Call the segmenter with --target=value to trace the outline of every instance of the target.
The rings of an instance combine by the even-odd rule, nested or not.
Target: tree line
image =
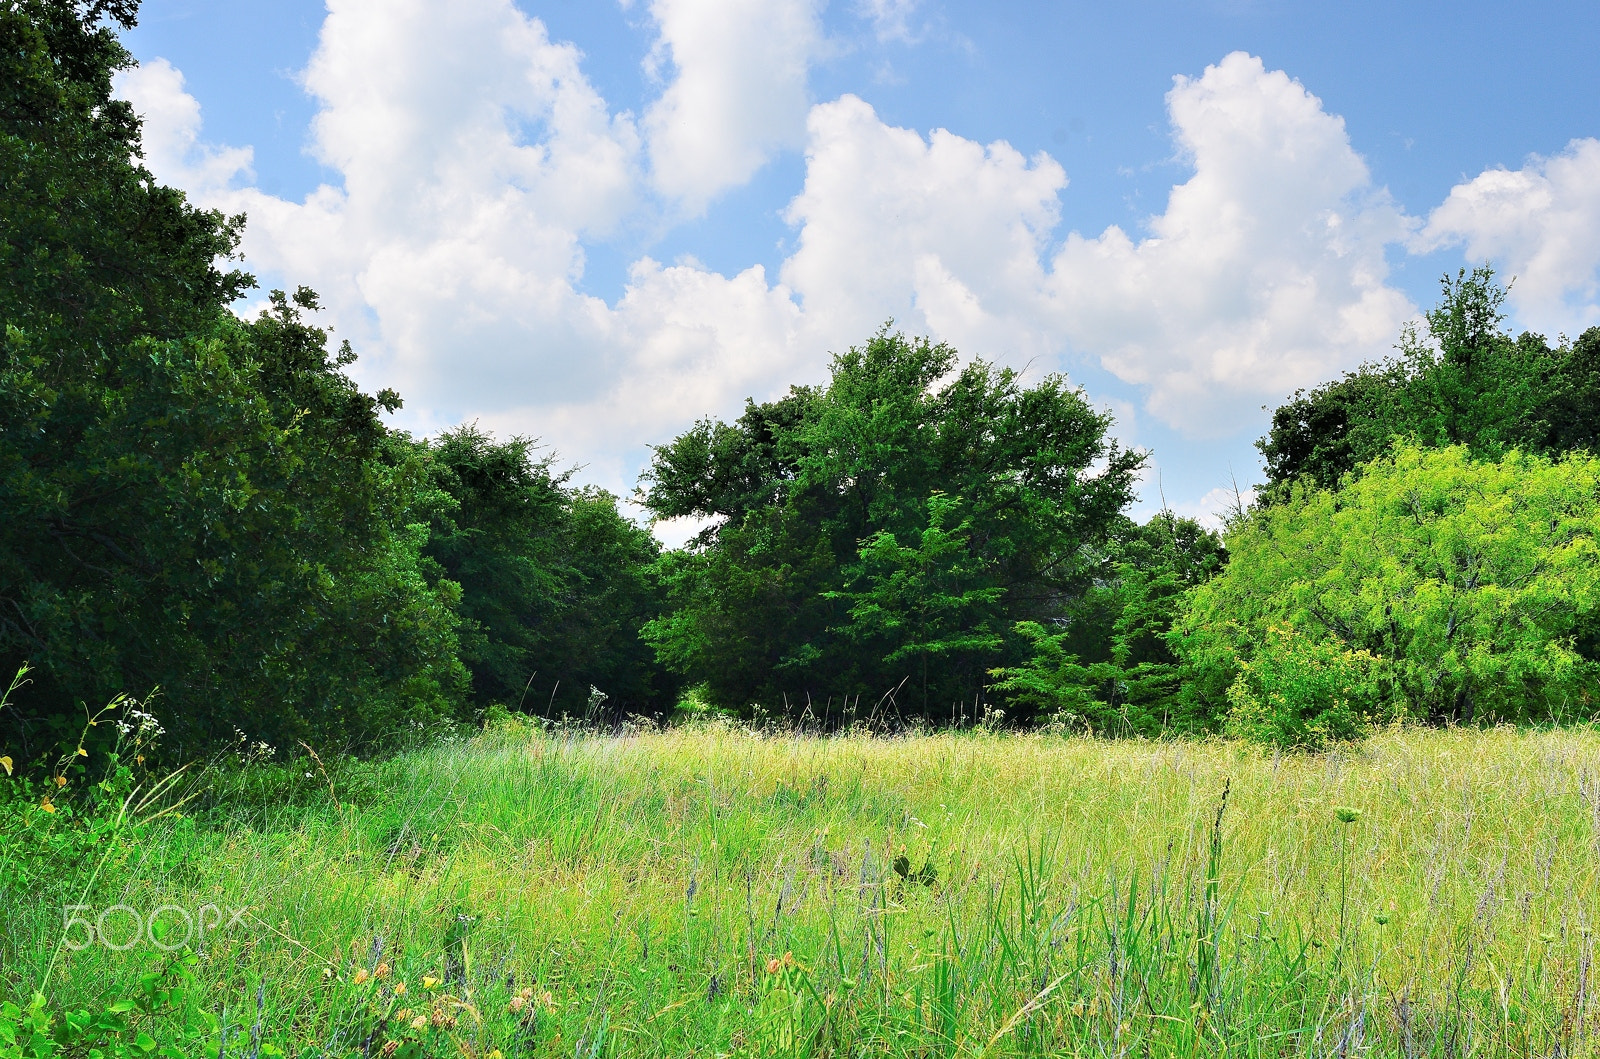
[[[116,32],[135,23],[135,0],[18,0],[0,11],[0,619],[0,666],[31,678],[0,715],[0,740],[28,754],[75,735],[98,702],[154,692],[178,744],[198,747],[234,736],[374,746],[493,707],[590,719],[668,715],[686,696],[709,708],[816,724],[1047,723],[1121,735],[1220,730],[1299,746],[1347,736],[1382,718],[1533,721],[1592,715],[1597,644],[1596,469],[1588,454],[1600,423],[1600,328],[1567,342],[1503,330],[1503,289],[1486,268],[1446,280],[1440,304],[1389,358],[1288,400],[1260,443],[1269,480],[1221,534],[1166,511],[1140,525],[1127,515],[1146,454],[1117,446],[1110,417],[1058,375],[1036,381],[887,327],[832,360],[829,382],[748,406],[733,423],[706,419],[654,450],[635,499],[651,519],[698,517],[709,526],[684,548],[664,551],[611,494],[581,486],[530,438],[497,439],[469,424],[427,440],[386,426],[401,396],[363,393],[345,374],[355,354],[313,323],[314,292],[274,292],[254,320],[230,309],[255,281],[233,266],[245,218],[197,209],[142,167],[138,119],[111,94],[111,75],[132,63]]]

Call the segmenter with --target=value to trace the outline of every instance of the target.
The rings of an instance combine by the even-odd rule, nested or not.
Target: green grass
[[[247,920],[210,936],[194,967],[204,1003],[234,1029],[230,1054],[250,1055],[257,1039],[336,1055],[379,1051],[400,1033],[397,1009],[444,1024],[416,1032],[437,1055],[564,1055],[1578,1056],[1599,1054],[1593,929],[1600,916],[1600,737],[1588,732],[1395,731],[1336,754],[1276,757],[1224,742],[1108,742],[1064,737],[966,734],[883,739],[760,736],[734,730],[691,729],[613,737],[507,730],[334,771],[332,795],[316,769],[253,766],[221,774],[210,805],[189,819],[158,821],[104,869],[91,906],[250,906]],[[3,990],[24,998],[36,988],[61,935],[61,902],[10,895],[4,908]],[[166,957],[145,943],[127,951],[62,949],[47,990],[66,1004],[105,998]]]

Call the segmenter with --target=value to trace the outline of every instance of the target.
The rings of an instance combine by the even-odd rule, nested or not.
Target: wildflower
[[[408,1008],[403,1008],[396,1011],[393,1016],[396,1021],[402,1023],[408,1022],[412,1017],[412,1010]]]
[[[404,982],[397,982],[394,987],[393,991],[395,995],[401,995],[405,994],[407,988]]]
[[[353,980],[356,985],[364,984],[371,977],[365,968],[359,968],[355,973]]]
[[[373,977],[379,980],[385,978],[389,975],[390,971],[389,965],[385,962],[380,962],[375,969]]]
[[[525,987],[518,995],[525,1000],[531,1000],[534,995],[534,990],[530,987]]]
[[[410,1029],[420,1031],[426,1029],[429,1022],[428,1017],[420,1014],[412,1019],[410,1023]]]
[[[66,778],[59,775],[54,778],[54,782],[57,787],[60,788],[65,786],[67,782]]]
[[[432,976],[424,976],[422,982],[425,989],[431,990],[440,984],[440,979]]]
[[[1380,926],[1386,925],[1389,921],[1389,916],[1381,913],[1374,916],[1375,922]]]
[[[1334,814],[1339,823],[1349,824],[1358,820],[1362,815],[1360,810],[1350,807],[1335,807]]]
[[[77,756],[84,757],[89,757],[87,752],[81,745],[77,749]]]
[[[769,975],[776,974],[782,969],[782,962],[776,958],[772,958],[767,961],[766,970]]]
[[[390,1040],[383,1045],[379,1053],[382,1059],[389,1059],[400,1048],[400,1042],[396,1040]]]
[[[43,800],[40,807],[44,812],[54,814],[57,810],[47,795]]]
[[[493,1049],[484,1059],[504,1059],[503,1053],[498,1049]]]
[[[516,1014],[521,1013],[527,1005],[528,1001],[525,997],[519,995],[512,998],[509,1003],[508,1008],[511,1013]]]
[[[336,973],[333,967],[329,966],[324,968],[323,975],[324,980],[332,979]]]
[[[8,756],[0,756],[0,767],[4,768],[7,775],[9,776],[13,774],[13,767],[14,763],[12,758]]]

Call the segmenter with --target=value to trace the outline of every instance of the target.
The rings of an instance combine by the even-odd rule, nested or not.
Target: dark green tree
[[[1163,510],[1142,526],[1124,519],[1106,544],[1098,578],[1064,616],[1049,624],[1021,622],[1017,631],[1029,641],[1029,658],[1017,665],[995,669],[995,690],[1030,704],[1036,713],[1103,734],[1153,734],[1164,731],[1200,731],[1215,727],[1218,718],[1203,699],[1189,693],[1188,675],[1168,643],[1168,633],[1184,607],[1187,592],[1221,572],[1228,556],[1219,535],[1194,521]]]
[[[453,501],[437,514],[427,552],[461,588],[462,659],[472,672],[473,698],[482,707],[492,703],[556,715],[587,716],[592,688],[603,692],[606,716],[659,715],[672,707],[676,683],[657,663],[638,630],[659,614],[662,599],[652,571],[660,550],[651,534],[619,514],[615,498],[601,490],[570,488],[568,478],[530,439],[514,438],[502,442],[468,424],[424,445],[435,485]]]
[[[1256,444],[1265,458],[1268,482],[1261,496],[1269,503],[1288,498],[1291,484],[1302,479],[1317,487],[1332,488],[1358,466],[1385,453],[1398,437],[1430,446],[1466,445],[1478,457],[1494,459],[1514,448],[1553,454],[1595,445],[1600,428],[1600,329],[1591,329],[1575,342],[1551,347],[1542,336],[1528,332],[1516,338],[1503,329],[1505,289],[1495,281],[1492,269],[1484,267],[1443,279],[1441,303],[1426,315],[1424,331],[1408,329],[1402,334],[1397,357],[1364,366],[1339,380],[1296,395],[1274,412],[1270,433]]]
[[[1120,450],[1106,435],[1111,421],[1055,375],[1027,388],[1015,373],[977,361],[961,366],[952,348],[883,330],[864,346],[835,357],[828,386],[796,389],[772,404],[750,404],[736,424],[705,421],[657,451],[643,482],[643,501],[655,516],[715,519],[692,547],[662,558],[670,608],[646,629],[662,660],[727,708],[763,707],[838,719],[860,698],[860,719],[890,692],[887,708],[937,721],[972,712],[994,667],[1022,645],[1011,629],[1019,619],[1055,616],[1086,588],[1086,554],[1104,540],[1129,498],[1143,455]]]
[[[399,407],[394,394],[363,395],[342,372],[354,356],[306,321],[316,296],[273,294],[271,308],[251,323],[227,310],[251,278],[215,265],[235,250],[242,219],[197,210],[138,165],[139,128],[130,108],[110,96],[110,75],[131,63],[113,29],[133,25],[134,3],[19,0],[0,7],[0,488],[0,666],[35,665],[35,682],[0,721],[0,739],[27,756],[118,691],[143,696],[160,687],[160,712],[182,746],[244,732],[279,743],[296,738],[366,742],[451,714],[461,700],[466,676],[455,656],[454,588],[422,554],[430,515],[422,465],[382,425],[380,411]]]

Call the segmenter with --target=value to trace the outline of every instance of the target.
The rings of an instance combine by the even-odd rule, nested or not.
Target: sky
[[[126,42],[140,64],[116,82],[144,119],[146,165],[201,205],[249,215],[243,251],[262,288],[238,309],[251,313],[273,287],[313,286],[326,306],[318,320],[356,348],[356,381],[403,394],[395,425],[425,435],[471,420],[500,435],[537,436],[585,481],[628,496],[651,451],[692,424],[827,378],[830,353],[863,343],[886,322],[1036,378],[1060,372],[1115,417],[1116,438],[1151,453],[1136,515],[1160,508],[1212,518],[1262,477],[1254,444],[1285,397],[1391,352],[1404,326],[1437,301],[1440,276],[1487,262],[1512,281],[1509,326],[1573,337],[1600,318],[1600,6],[1590,3],[1294,3],[1271,0],[1016,3],[927,0],[276,0],[147,0]],[[674,544],[695,527],[669,524],[656,532]]]

